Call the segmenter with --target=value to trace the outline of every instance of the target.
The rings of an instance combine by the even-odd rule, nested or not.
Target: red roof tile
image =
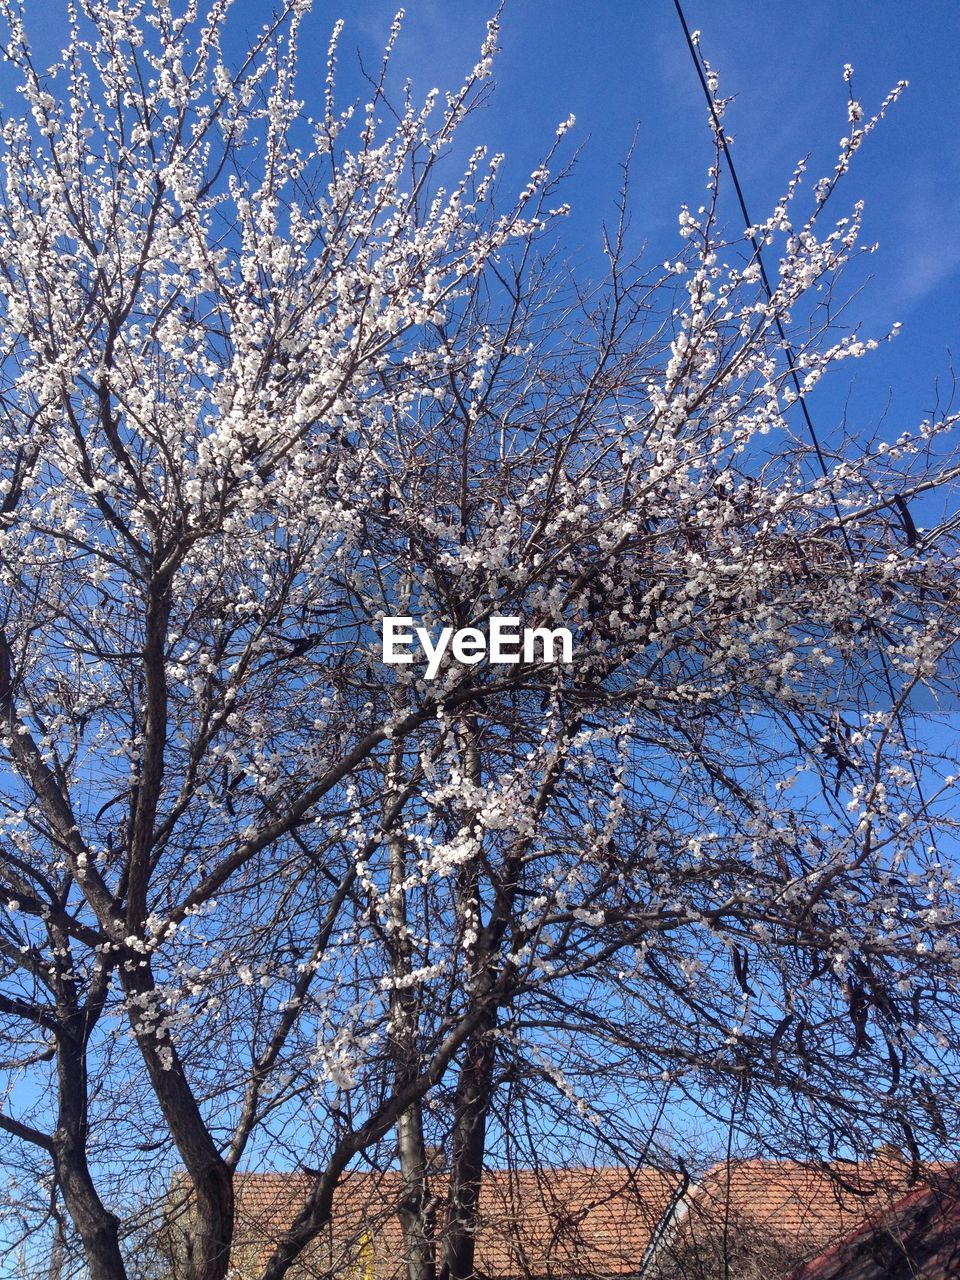
[[[610,1168],[488,1173],[483,1177],[476,1259],[478,1273],[499,1278],[535,1276],[552,1278],[629,1275],[638,1271],[653,1230],[662,1217],[677,1186],[677,1178],[652,1169],[633,1171]],[[390,1172],[384,1174],[348,1173],[335,1198],[332,1229],[323,1235],[297,1267],[297,1280],[332,1275],[374,1276],[377,1280],[392,1280],[402,1272],[402,1237],[395,1207],[399,1196],[399,1174]],[[236,1185],[236,1240],[233,1258],[241,1273],[268,1257],[274,1242],[295,1216],[311,1184],[306,1174],[238,1174]],[[443,1194],[442,1179],[435,1179],[437,1193]]]
[[[954,1280],[960,1273],[960,1176],[954,1170],[936,1179],[932,1185],[917,1188],[903,1197],[891,1208],[875,1215],[857,1231],[793,1273],[791,1280]]]
[[[713,1167],[684,1197],[670,1222],[658,1232],[655,1248],[660,1275],[695,1280],[700,1276],[715,1275],[719,1266],[730,1265],[738,1275],[749,1258],[752,1275],[777,1275],[858,1228],[869,1216],[892,1206],[907,1188],[910,1166],[888,1156],[859,1165],[838,1163],[827,1169],[797,1161],[737,1160]]]
[[[904,1194],[910,1167],[877,1160],[860,1166],[835,1164],[832,1173],[803,1162],[750,1159],[720,1165],[709,1171],[691,1197],[691,1217],[716,1223],[719,1215],[731,1215],[760,1229],[795,1238],[808,1237],[815,1241],[833,1240],[858,1226],[865,1217]]]
[[[700,1250],[699,1266],[710,1275],[709,1256],[718,1243],[759,1241],[768,1264],[759,1273],[772,1276],[851,1233],[870,1215],[886,1210],[903,1196],[908,1166],[887,1158],[862,1165],[834,1165],[834,1175],[796,1161],[742,1160],[713,1168],[677,1204],[680,1178],[655,1169],[585,1168],[486,1172],[482,1182],[476,1260],[478,1274],[499,1280],[627,1277],[655,1259],[661,1275],[696,1280],[700,1272],[690,1266],[690,1249]],[[400,1194],[399,1173],[348,1172],[336,1193],[331,1225],[298,1261],[290,1280],[402,1280],[402,1236],[396,1209]],[[255,1276],[304,1203],[313,1179],[305,1173],[246,1173],[236,1177],[236,1230],[232,1262],[237,1280]],[[797,1273],[798,1280],[847,1280],[844,1271]],[[432,1189],[441,1202],[446,1189],[443,1173],[431,1176]],[[861,1280],[886,1280],[886,1272],[864,1272]]]

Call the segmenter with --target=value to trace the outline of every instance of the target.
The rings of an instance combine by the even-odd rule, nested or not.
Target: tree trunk
[[[454,1100],[453,1148],[442,1244],[441,1280],[470,1280],[473,1276],[480,1189],[485,1151],[486,1120],[491,1098],[494,1055],[492,1032],[497,1020],[496,1008],[488,1008],[480,1023],[467,1040]],[[483,929],[468,960],[475,999],[483,999],[491,981],[492,959],[503,928]],[[461,724],[461,747],[464,774],[475,787],[482,784],[482,768],[478,744],[478,729],[475,714],[467,713]],[[468,867],[460,882],[461,910],[477,921],[481,919],[477,864]]]
[[[418,1102],[400,1117],[397,1128],[402,1187],[402,1197],[399,1213],[404,1242],[404,1260],[408,1280],[435,1280],[436,1270],[434,1236],[435,1216],[427,1179],[427,1159],[423,1133],[421,1104]]]
[[[77,1152],[69,1140],[62,1141],[56,1138],[54,1158],[63,1200],[80,1235],[87,1269],[90,1280],[126,1280],[126,1272],[119,1244],[118,1218],[104,1207],[97,1193],[86,1165],[85,1156]]]
[[[403,1236],[404,1258],[407,1280],[436,1280],[433,1206],[427,1179],[427,1165],[421,1100],[417,1101],[397,1119],[398,1152],[401,1172],[402,1196],[398,1211]],[[390,1002],[390,1045],[397,1090],[405,1089],[418,1075],[420,1068],[417,1040],[417,1001],[408,988],[392,990]],[[410,945],[406,927],[407,915],[405,891],[406,859],[402,840],[393,835],[388,841],[391,903],[390,953],[394,976],[406,977],[411,971]],[[397,797],[402,756],[398,748],[391,752],[384,789],[384,817]]]
[[[486,1124],[492,1093],[494,1057],[494,1042],[491,1033],[497,1020],[492,1010],[467,1042],[464,1060],[457,1083],[453,1143],[453,1155],[442,1249],[443,1262],[439,1280],[472,1280],[474,1273],[475,1244],[485,1148]]]
[[[72,1017],[61,1026],[57,1049],[58,1093],[58,1123],[53,1138],[53,1159],[63,1200],[80,1236],[90,1280],[126,1280],[126,1272],[119,1244],[118,1218],[105,1207],[94,1186],[86,1157],[87,1103],[85,1091],[85,1046],[77,1017]]]
[[[120,967],[121,979],[128,1006],[130,1022],[167,1125],[186,1168],[191,1185],[194,1212],[190,1216],[193,1226],[187,1238],[186,1280],[226,1280],[233,1234],[234,1198],[232,1174],[205,1125],[174,1044],[167,1033],[157,1031],[157,1020],[150,1017],[158,998],[149,968]]]

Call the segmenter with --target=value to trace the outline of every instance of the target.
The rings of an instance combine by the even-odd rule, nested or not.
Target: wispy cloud
[[[902,209],[900,222],[902,227],[900,260],[897,271],[897,282],[901,299],[913,306],[942,285],[960,270],[960,240],[955,233],[960,220],[960,191],[944,190],[945,184],[942,177],[935,181],[928,173],[924,180],[911,182],[911,192]]]

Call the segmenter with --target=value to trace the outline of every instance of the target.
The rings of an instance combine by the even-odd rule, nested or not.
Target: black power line
[[[717,141],[722,151],[744,221],[767,299],[772,303],[774,294],[763,259],[762,246],[751,229],[754,225],[750,217],[745,197],[707,78],[702,58],[699,54],[679,0],[672,0],[709,109]],[[772,317],[786,358],[789,374],[820,469],[828,484],[827,490],[844,546],[852,565],[856,566],[856,559],[830,478],[829,472],[798,374],[793,350],[777,310]],[[904,745],[910,753],[908,758],[920,805],[927,822],[928,831],[934,848],[938,853],[936,838],[919,775],[906,732],[881,637],[877,637],[877,649],[886,686],[892,701],[895,721]],[[902,521],[911,547],[915,539],[915,530],[904,500],[897,494],[891,501]],[[870,631],[876,636],[876,626],[870,617],[865,620]]]

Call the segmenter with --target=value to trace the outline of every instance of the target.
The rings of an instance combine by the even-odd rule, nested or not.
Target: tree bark
[[[75,1011],[60,1027],[57,1050],[58,1102],[58,1122],[53,1138],[53,1160],[63,1200],[81,1238],[90,1280],[126,1280],[126,1272],[119,1244],[119,1220],[102,1202],[93,1183],[86,1155],[87,1119],[87,1101],[85,1087],[85,1044],[79,1015]]]
[[[486,1124],[492,1093],[494,1057],[494,1042],[491,1034],[496,1022],[496,1013],[492,1009],[468,1041],[456,1089],[452,1163],[442,1246],[442,1265],[438,1280],[472,1280],[474,1275],[476,1234],[485,1149]]]
[[[418,1102],[399,1118],[397,1126],[402,1192],[399,1214],[404,1242],[404,1261],[408,1280],[435,1280],[436,1268],[434,1238],[435,1216],[427,1178],[427,1162],[422,1123],[422,1105]]]
[[[497,1021],[496,1005],[490,1005],[467,1041],[455,1093],[452,1159],[442,1242],[440,1280],[466,1280],[473,1277],[480,1190],[485,1149],[486,1120],[491,1098],[494,1054],[491,1032]],[[481,999],[491,986],[495,952],[503,931],[503,922],[491,920],[474,944],[468,963],[475,998]],[[475,787],[483,783],[476,717],[472,712],[465,715],[461,724],[461,747],[464,774]],[[476,861],[466,871],[460,882],[461,911],[479,922],[481,909]]]
[[[435,1218],[429,1186],[421,1100],[417,1099],[397,1120],[397,1134],[402,1193],[398,1215],[401,1224],[407,1280],[435,1280],[436,1270],[434,1235]],[[417,1038],[417,1003],[408,987],[392,990],[390,1001],[390,1047],[397,1090],[404,1090],[417,1078],[420,1068]],[[391,910],[389,942],[393,972],[396,977],[407,977],[411,970],[411,948],[407,931],[406,876],[406,857],[402,839],[393,834],[388,840]],[[396,746],[391,753],[384,790],[384,820],[397,799],[400,787],[401,750]]]
[[[190,1220],[195,1224],[187,1237],[186,1280],[226,1280],[233,1234],[234,1200],[232,1174],[206,1127],[173,1042],[147,1013],[156,1013],[153,1004],[158,998],[147,961],[132,961],[120,969],[131,1025],[169,1130],[185,1166],[192,1188],[194,1211]]]
[[[126,1272],[119,1244],[119,1219],[104,1206],[97,1193],[89,1173],[85,1156],[68,1137],[55,1137],[54,1161],[63,1199],[80,1236],[90,1280],[126,1280]]]

